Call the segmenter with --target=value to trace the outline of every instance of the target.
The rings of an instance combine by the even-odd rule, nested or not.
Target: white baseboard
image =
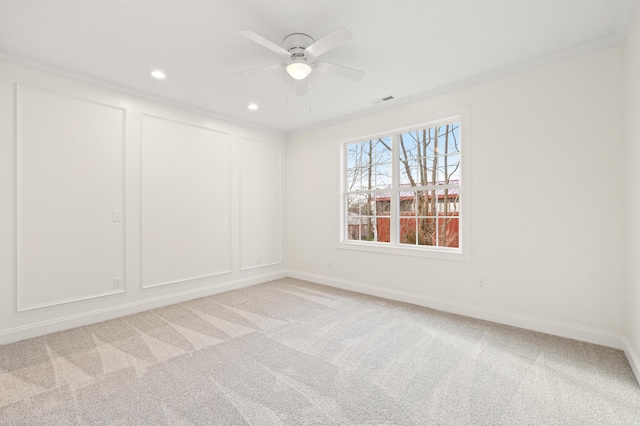
[[[626,338],[624,338],[624,351],[631,368],[632,369],[639,384],[640,384],[640,357],[638,353],[634,351],[634,350],[631,346]]]
[[[246,287],[282,278],[288,275],[283,271],[272,273],[209,286],[144,300],[133,302],[111,307],[45,321],[8,329],[0,330],[0,345],[10,343],[64,330],[80,327],[156,308],[228,291]]]
[[[354,282],[289,270],[286,276],[329,286],[422,306],[451,313],[526,329],[619,349],[625,349],[624,338],[620,335],[595,330],[564,323],[523,316],[517,314],[495,310],[412,294]]]
[[[338,288],[413,304],[452,313],[559,336],[615,348],[623,350],[636,377],[640,383],[640,357],[631,347],[623,336],[563,323],[534,318],[438,299],[417,295],[354,282],[290,270],[266,274],[158,297],[45,321],[8,329],[0,330],[0,345],[10,343],[64,330],[88,325],[184,301],[246,287],[286,277],[290,277]]]

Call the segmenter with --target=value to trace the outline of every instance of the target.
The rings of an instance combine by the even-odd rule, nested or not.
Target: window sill
[[[441,260],[465,262],[470,261],[468,253],[464,252],[460,249],[450,249],[419,247],[399,245],[383,245],[379,243],[374,243],[343,241],[338,244],[338,249],[358,251],[392,255],[416,257],[420,258]]]

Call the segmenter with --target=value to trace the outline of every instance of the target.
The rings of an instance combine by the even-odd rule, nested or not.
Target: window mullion
[[[392,187],[390,194],[390,240],[391,244],[398,244],[399,238],[399,191],[399,172],[398,149],[398,138],[397,134],[392,134],[392,141]]]

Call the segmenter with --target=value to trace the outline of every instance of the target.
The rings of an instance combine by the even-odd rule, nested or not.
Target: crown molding
[[[559,51],[533,59],[524,61],[468,78],[405,97],[399,98],[391,102],[376,105],[355,113],[302,128],[287,133],[287,138],[330,126],[336,125],[389,110],[393,109],[466,88],[551,63],[567,59],[594,51],[615,47],[623,44],[617,35],[607,37],[571,48]],[[638,4],[640,0],[632,0],[634,4]]]
[[[106,80],[93,77],[66,69],[56,67],[45,64],[32,59],[0,51],[0,60],[23,66],[73,80],[111,90],[168,106],[189,112],[199,114],[217,120],[251,129],[257,131],[280,137],[285,137],[286,133],[275,129],[261,126],[235,119],[211,110],[196,107],[147,92],[135,89]]]

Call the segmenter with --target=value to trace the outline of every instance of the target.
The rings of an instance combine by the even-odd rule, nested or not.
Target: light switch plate
[[[122,222],[122,216],[123,216],[121,211],[113,211],[113,222]]]

